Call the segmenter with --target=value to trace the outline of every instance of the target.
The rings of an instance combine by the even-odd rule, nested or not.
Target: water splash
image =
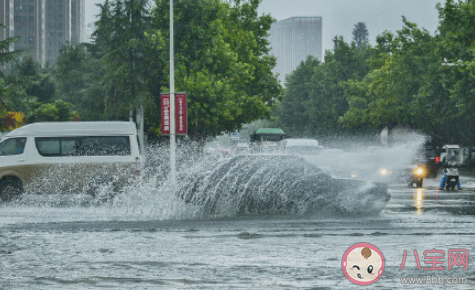
[[[331,178],[326,172],[313,166],[302,158],[294,156],[272,155],[244,155],[220,162],[212,169],[203,171],[198,168],[191,169],[181,175],[178,196],[187,203],[201,206],[201,213],[206,216],[238,216],[242,215],[283,214],[351,214],[372,213],[379,211],[388,199],[386,185],[367,181]]]
[[[393,168],[403,167],[410,164],[410,160],[423,143],[420,138],[408,144],[386,148],[364,148],[325,149],[319,154],[308,155],[298,159],[276,153],[277,158],[272,162],[265,162],[254,155],[232,161],[225,159],[218,160],[204,156],[198,147],[183,146],[178,152],[179,188],[172,188],[168,179],[169,158],[167,145],[148,148],[144,168],[140,180],[117,192],[110,187],[105,186],[100,189],[107,197],[111,192],[115,198],[99,202],[87,194],[73,195],[53,195],[35,196],[20,201],[19,205],[55,207],[89,207],[95,212],[101,212],[105,218],[108,216],[127,220],[134,219],[156,220],[231,217],[246,215],[283,215],[330,214],[334,215],[349,214],[365,214],[378,212],[385,206],[386,198],[380,196],[380,192],[386,190],[383,184],[367,181],[339,180],[339,183],[333,183],[325,171],[313,169],[307,162],[327,170],[334,177],[349,177],[348,171],[340,175],[341,171],[358,170],[363,178],[376,179],[377,169],[383,164],[389,164]]]
[[[326,149],[321,151],[321,153],[311,156],[304,157],[317,166],[327,169],[333,175],[339,177],[359,178],[387,182],[401,182],[413,162],[414,158],[418,155],[426,139],[423,135],[413,134],[411,138],[404,143],[395,145],[391,147],[379,146],[356,146],[350,147],[348,146],[344,149]],[[384,175],[383,170],[386,172]]]

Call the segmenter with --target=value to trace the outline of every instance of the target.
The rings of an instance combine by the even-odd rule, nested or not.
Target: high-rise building
[[[0,1],[0,17],[1,23],[6,27],[0,27],[0,39],[3,40],[13,36],[14,34],[14,30],[13,21],[14,23],[13,14],[14,16],[13,9],[14,9],[13,0],[9,1]]]
[[[85,0],[71,0],[71,38],[73,42],[81,43],[85,41],[85,30],[86,26],[85,21]]]
[[[276,22],[271,26],[270,33],[271,52],[277,59],[277,63],[274,72],[279,74],[279,79],[284,85],[286,75],[290,73],[296,69],[298,65],[310,55],[322,61],[322,17],[294,17]]]
[[[8,2],[14,2],[13,16],[14,22],[13,21],[14,36],[20,36],[19,40],[14,45],[15,50],[29,50],[33,58],[39,61],[44,60],[45,52],[45,45],[44,41],[45,31],[45,24],[43,20],[44,16],[44,1],[40,0],[16,0]]]
[[[8,37],[19,36],[20,40],[15,43],[14,50],[29,50],[34,59],[43,64],[47,62],[54,62],[58,56],[61,46],[67,41],[74,43],[78,43],[84,41],[85,17],[85,0],[0,0],[0,22],[6,25],[8,29],[2,29],[0,36],[0,41]]]
[[[71,41],[71,0],[47,0],[46,13],[46,25],[47,59],[49,61],[54,60],[59,55],[59,51],[61,47],[65,41]]]

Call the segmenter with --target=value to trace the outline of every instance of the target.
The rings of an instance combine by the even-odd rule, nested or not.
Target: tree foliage
[[[339,120],[348,127],[368,124],[374,127],[379,128],[387,126],[392,127],[399,124],[414,126],[418,112],[416,104],[416,97],[423,82],[418,81],[419,77],[425,73],[428,67],[433,49],[431,37],[427,31],[418,29],[416,25],[403,18],[405,26],[395,35],[388,35],[384,38],[378,38],[378,44],[372,55],[372,59],[369,60],[373,65],[370,71],[360,83],[350,80],[344,84],[349,105],[349,110]]]
[[[467,144],[473,144],[475,100],[474,48],[475,44],[475,2],[447,0],[446,4],[438,6],[440,22],[438,32],[434,36],[403,17],[403,28],[394,33],[387,31],[377,36],[375,46],[362,49],[357,44],[358,29],[355,25],[353,46],[347,44],[341,39],[336,38],[334,50],[325,54],[325,62],[302,65],[288,78],[288,87],[282,104],[286,104],[278,113],[280,122],[284,124],[298,123],[296,117],[282,113],[287,109],[302,103],[302,98],[307,98],[312,101],[304,102],[297,114],[301,119],[308,118],[307,127],[315,127],[314,133],[320,135],[327,131],[337,132],[343,128],[350,130],[372,129],[376,131],[386,127],[390,128],[400,125],[411,127],[427,134],[440,144],[448,142]],[[309,77],[302,75],[313,71],[313,80],[308,82]]]
[[[357,22],[359,23],[355,24],[352,32],[352,39],[356,44],[357,48],[362,48],[368,46],[369,44],[369,32],[365,23],[363,22]]]
[[[147,102],[150,95],[147,90],[146,82],[148,77],[147,73],[151,64],[148,58],[149,51],[153,51],[150,46],[146,34],[151,22],[148,0],[119,0],[115,1],[105,1],[104,5],[99,5],[102,10],[95,24],[96,28],[93,34],[94,41],[101,58],[99,63],[104,68],[101,80],[104,91],[104,113],[106,118],[111,119],[127,118],[130,111],[135,109],[138,105]]]
[[[444,102],[448,104],[445,108],[445,113],[450,113],[451,119],[441,121],[444,130],[450,139],[456,142],[464,142],[472,145],[475,140],[472,136],[475,129],[475,121],[473,117],[473,113],[475,109],[475,76],[474,72],[475,62],[475,1],[461,1],[447,0],[444,6],[438,5],[440,23],[438,29],[440,33],[437,37],[437,55],[439,60],[453,65],[447,66],[443,66],[440,71],[441,75],[441,83],[445,93]],[[455,127],[457,134],[453,134]]]
[[[55,122],[64,121],[74,121],[77,117],[77,113],[72,110],[72,104],[70,104],[60,100],[58,100],[53,103],[36,103],[33,110],[28,113],[26,117],[29,123],[40,122],[46,122],[57,121]]]
[[[57,94],[56,98],[72,104],[82,120],[106,120],[104,104],[103,100],[105,95],[103,80],[105,72],[104,68],[101,64],[101,60],[95,46],[90,44],[82,44],[74,45],[70,43],[65,43],[60,50],[60,54],[55,64],[54,77],[56,82]]]
[[[348,105],[342,84],[349,79],[361,80],[368,71],[367,59],[369,55],[369,50],[357,48],[354,43],[350,45],[341,37],[334,37],[334,51],[326,51],[324,64],[313,58],[309,58],[298,67],[294,73],[288,76],[284,98],[280,110],[280,124],[293,136],[337,135],[348,131],[338,123],[338,119],[348,110]]]
[[[418,129],[442,142],[473,143],[475,100],[475,59],[475,1],[446,0],[445,5],[439,5],[439,29],[434,35],[403,17],[403,28],[394,32],[387,31],[376,36],[375,46],[369,45],[366,25],[360,22],[354,26],[352,42],[348,43],[338,36],[333,39],[334,49],[325,52],[325,61],[321,62],[314,58],[307,58],[286,80],[285,95],[272,71],[276,61],[269,53],[268,32],[274,20],[270,15],[258,15],[259,0],[207,0],[197,1],[175,0],[175,69],[176,91],[188,92],[189,134],[197,138],[238,129],[244,124],[273,115],[278,125],[283,127],[290,136],[331,135],[403,125]],[[160,120],[159,94],[169,90],[169,0],[156,0],[152,8],[148,0],[107,0],[101,4],[93,35],[93,42],[89,44],[64,44],[56,63],[51,67],[41,68],[35,61],[20,52],[9,52],[13,39],[0,41],[0,115],[10,111],[24,111],[34,120],[70,119],[77,110],[80,120],[129,119],[129,113],[144,104],[146,126],[151,134],[159,134]]]
[[[70,120],[76,115],[71,109],[72,105],[62,101],[56,101],[53,103],[48,103],[56,99],[56,85],[53,78],[51,68],[47,67],[42,68],[39,63],[32,58],[26,51],[9,51],[11,45],[15,40],[15,38],[11,38],[4,41],[0,42],[0,49],[2,52],[0,55],[0,64],[2,64],[2,69],[0,79],[0,118],[5,118],[8,112],[16,111],[25,113],[27,117],[28,122],[45,121],[63,121]]]
[[[11,51],[10,49],[14,42],[18,40],[18,38],[7,38],[7,39],[0,41],[0,118],[6,118],[7,112],[15,108],[16,95],[17,91],[15,86],[8,84],[5,79],[7,74],[6,75],[7,64],[13,60],[19,53],[18,51]],[[4,24],[0,24],[0,28],[5,28]]]
[[[312,88],[314,87],[313,82],[313,76],[316,70],[320,69],[321,63],[319,60],[314,57],[309,56],[305,61],[302,61],[295,71],[295,72],[287,76],[285,94],[279,109],[278,115],[280,122],[279,126],[283,128],[285,132],[294,132],[293,136],[299,135],[303,136],[309,136],[314,135],[314,128],[308,124],[310,124],[309,120],[313,119],[309,108],[314,105]]]
[[[268,55],[269,50],[267,38],[271,23],[274,21],[269,15],[257,16],[257,9],[260,2],[256,0],[230,3],[218,0],[188,1],[175,1],[175,50],[176,72],[176,91],[187,91],[189,99],[188,104],[190,134],[195,137],[218,134],[223,131],[233,131],[254,120],[270,116],[270,109],[281,94],[281,89],[271,69],[275,66],[275,59]],[[158,45],[164,42],[168,46],[169,30],[168,0],[157,0],[154,15],[158,28],[154,38]],[[168,75],[168,71],[164,71],[163,75]]]
[[[0,64],[2,67],[9,62],[15,59],[18,55],[22,53],[22,51],[18,50],[16,50],[12,51],[11,48],[14,43],[20,38],[18,37],[10,37],[0,41]],[[5,28],[5,25],[4,25],[0,23],[0,28]]]
[[[257,10],[260,0],[230,2],[221,0],[183,1],[177,0],[174,5],[176,91],[185,91],[188,95],[189,133],[193,138],[219,134],[224,131],[233,131],[254,120],[269,117],[272,107],[281,96],[281,89],[272,70],[276,60],[269,55],[268,31],[273,20],[269,15],[258,16]],[[93,35],[93,43],[76,45],[66,44],[62,49],[55,68],[55,77],[57,84],[57,98],[73,104],[82,120],[107,119],[129,119],[129,113],[144,104],[146,126],[151,134],[159,133],[160,119],[160,93],[169,91],[169,2],[165,0],[156,0],[152,8],[148,0],[108,0],[99,5],[100,10]]]

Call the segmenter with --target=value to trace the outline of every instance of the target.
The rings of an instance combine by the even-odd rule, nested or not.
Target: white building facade
[[[277,59],[277,64],[273,71],[279,75],[279,79],[282,85],[285,85],[285,77],[297,68],[298,65],[310,55],[315,57],[321,61],[322,59],[322,17],[294,17],[275,22],[270,29],[270,36],[271,52]]]
[[[54,62],[58,56],[61,46],[66,42],[79,43],[84,41],[85,19],[85,0],[0,0],[0,23],[2,23],[7,27],[0,30],[0,40],[15,36],[21,37],[11,49],[20,50],[28,50],[33,58],[43,65],[47,62]]]

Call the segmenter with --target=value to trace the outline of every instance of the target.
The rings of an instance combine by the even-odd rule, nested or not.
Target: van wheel
[[[0,199],[4,202],[9,202],[18,200],[23,192],[23,188],[21,182],[18,180],[14,180],[8,179],[10,180],[4,180],[0,182]]]

